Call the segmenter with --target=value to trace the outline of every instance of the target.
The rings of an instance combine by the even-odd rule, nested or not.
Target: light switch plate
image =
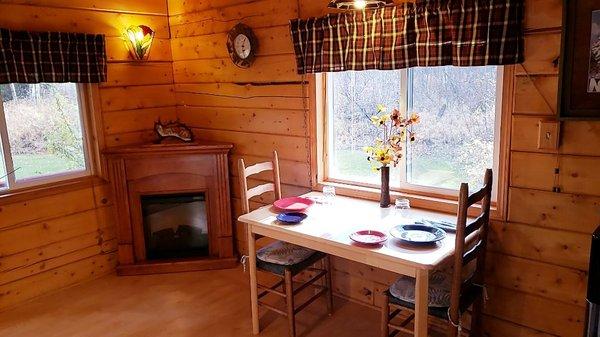
[[[560,123],[557,121],[545,121],[541,120],[539,123],[538,146],[538,149],[543,150],[558,150],[559,142],[559,137]]]

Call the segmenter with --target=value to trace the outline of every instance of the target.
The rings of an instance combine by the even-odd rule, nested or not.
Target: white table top
[[[240,217],[238,220],[252,225],[252,232],[325,252],[334,255],[407,275],[413,275],[415,269],[432,269],[444,262],[454,254],[454,235],[450,234],[442,241],[433,246],[421,247],[404,244],[390,236],[388,231],[396,225],[408,224],[421,219],[443,220],[455,222],[457,217],[448,214],[419,209],[401,211],[392,207],[384,209],[376,202],[340,196],[336,196],[333,204],[316,204],[307,210],[308,218],[298,225],[287,225],[279,223],[276,219],[277,214],[272,206],[265,206]],[[352,232],[366,229],[377,230],[388,234],[389,239],[384,245],[371,248],[355,244],[349,237]],[[303,197],[316,198],[323,197],[321,192],[310,192]]]

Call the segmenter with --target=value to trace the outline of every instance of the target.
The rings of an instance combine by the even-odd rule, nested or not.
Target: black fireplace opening
[[[146,254],[147,260],[175,259],[205,257],[209,256],[209,244],[206,195],[205,193],[144,196],[141,197]]]

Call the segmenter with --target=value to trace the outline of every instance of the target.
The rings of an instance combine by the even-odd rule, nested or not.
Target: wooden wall
[[[91,0],[70,1],[66,0],[1,0],[0,5],[0,27],[25,30],[99,33],[107,35],[108,69],[108,82],[100,85],[95,96],[95,119],[102,124],[98,140],[100,147],[140,142],[148,139],[155,119],[159,116],[165,119],[176,117],[173,90],[173,76],[166,1],[162,0],[141,1]],[[0,310],[4,309],[45,293],[112,272],[116,264],[115,252],[116,246],[112,199],[107,186],[101,180],[89,181],[64,188],[57,188],[15,197],[0,197]],[[132,63],[120,37],[122,29],[133,24],[145,24],[155,29],[157,34],[150,62],[140,64]]]
[[[284,193],[289,196],[310,190],[309,113],[304,98],[311,94],[300,85],[303,79],[297,75],[287,26],[289,18],[322,14],[327,1],[291,1],[261,0],[169,0],[168,12],[164,1],[106,1],[82,0],[75,4],[66,0],[7,0],[0,4],[1,11],[0,26],[14,29],[80,31],[108,34],[109,82],[100,86],[98,112],[103,123],[102,146],[114,146],[148,140],[152,123],[157,116],[167,119],[177,116],[192,126],[200,138],[235,142],[232,164],[241,156],[252,162],[268,159],[273,148],[280,152]],[[491,236],[489,279],[491,299],[486,310],[486,332],[491,337],[518,336],[522,337],[581,336],[590,232],[600,221],[600,181],[594,169],[600,162],[600,122],[564,122],[560,151],[539,151],[536,146],[538,121],[554,119],[558,86],[556,59],[559,55],[562,0],[527,0],[526,64],[516,68],[512,121],[509,202],[508,219],[494,222]],[[26,199],[0,200],[3,221],[0,225],[0,310],[41,294],[109,272],[114,266],[114,224],[111,197],[105,185],[88,185]],[[368,305],[378,306],[381,292],[395,277],[388,273],[338,259],[335,263],[335,288],[338,293]],[[230,61],[225,48],[226,32],[240,20],[254,29],[261,43],[258,60],[250,70],[237,69]],[[157,40],[148,63],[132,64],[119,38],[121,29],[128,24],[147,24],[157,30]],[[236,216],[240,213],[236,165],[231,165],[232,190]],[[243,227],[238,225],[238,240],[241,248],[245,247]],[[255,201],[254,205],[271,202],[266,198]],[[562,193],[551,192],[556,184]]]
[[[486,332],[491,337],[520,336],[524,337],[581,336],[584,316],[584,304],[590,233],[600,222],[600,180],[594,170],[600,163],[600,122],[567,122],[563,124],[560,151],[541,151],[537,149],[538,121],[555,119],[558,82],[556,61],[560,53],[561,0],[526,0],[526,64],[515,69],[512,109],[508,218],[494,223],[489,258],[489,291],[491,299],[486,308]],[[296,74],[288,28],[288,19],[322,14],[327,0],[297,2],[270,0],[185,1],[171,0],[169,4],[177,113],[180,118],[193,126],[198,137],[232,142],[236,145],[232,162],[242,156],[252,161],[267,160],[272,149],[277,149],[282,159],[282,177],[286,196],[306,191],[311,187],[308,123],[309,113],[302,97],[313,93],[301,89],[302,78]],[[394,279],[394,275],[336,258],[334,283],[337,293],[369,305],[378,306],[381,292]],[[260,41],[259,58],[250,70],[237,69],[229,60],[225,44],[227,31],[241,20],[254,29]],[[232,165],[233,194],[236,216],[240,213],[236,165]],[[245,249],[244,227],[238,223],[238,241],[241,251]],[[265,197],[256,201],[255,206],[272,201]],[[562,193],[552,193],[555,183],[562,188]],[[560,173],[555,175],[555,167],[560,167]]]

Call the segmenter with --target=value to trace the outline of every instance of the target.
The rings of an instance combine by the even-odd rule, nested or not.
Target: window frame
[[[311,168],[312,188],[316,190],[322,190],[323,186],[336,186],[337,194],[374,200],[379,200],[379,185],[334,178],[329,177],[329,143],[328,139],[331,127],[328,117],[330,103],[328,99],[327,74],[317,74],[307,77],[309,94],[311,157]],[[495,162],[494,166],[495,192],[496,199],[492,204],[491,218],[504,221],[507,217],[508,174],[511,122],[511,114],[513,103],[512,97],[514,85],[514,65],[501,66],[498,79],[497,94],[498,102],[497,106],[496,123],[497,140],[494,147]],[[450,213],[455,213],[458,200],[458,190],[430,187],[410,184],[391,188],[392,197],[404,197],[409,198],[415,207]],[[408,104],[405,96],[400,104]],[[401,87],[402,92],[407,92],[406,87]],[[408,83],[403,79],[404,86]],[[409,72],[403,72],[407,77]],[[473,210],[473,215],[478,212]]]
[[[77,91],[77,98],[79,109],[79,115],[82,131],[84,159],[85,168],[81,170],[66,171],[52,174],[48,174],[31,177],[20,180],[17,180],[14,174],[8,172],[14,172],[14,164],[12,156],[8,134],[8,130],[3,103],[0,101],[0,128],[1,154],[5,164],[8,176],[6,178],[8,187],[0,189],[0,196],[5,195],[12,194],[19,191],[56,183],[70,181],[91,176],[93,174],[95,165],[91,151],[94,147],[90,140],[91,122],[89,116],[91,116],[91,105],[92,89],[90,84],[75,83]]]

